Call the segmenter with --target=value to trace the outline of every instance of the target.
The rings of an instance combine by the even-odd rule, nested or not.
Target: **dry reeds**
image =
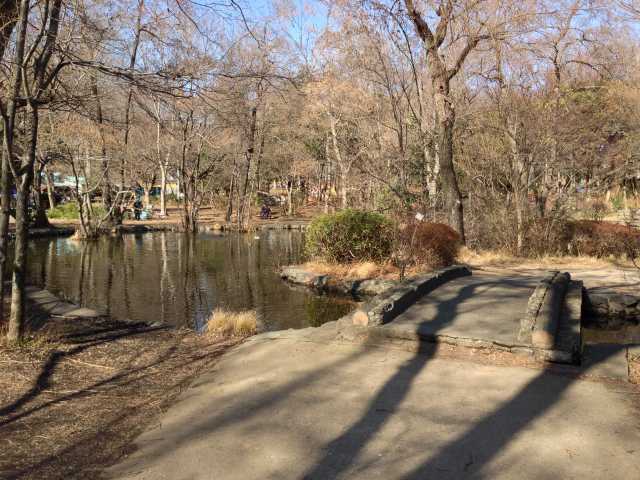
[[[231,311],[224,308],[216,308],[211,314],[207,322],[206,330],[207,334],[226,337],[247,337],[257,333],[258,318],[255,310],[236,312]]]
[[[344,264],[331,263],[319,261],[309,261],[302,265],[303,269],[322,275],[329,275],[333,277],[349,279],[380,278],[397,273],[397,269],[390,263],[383,263],[381,264],[368,261],[366,262],[356,262]]]

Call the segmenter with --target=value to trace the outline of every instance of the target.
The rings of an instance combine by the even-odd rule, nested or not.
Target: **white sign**
[[[416,213],[415,217],[418,221],[422,221],[425,217],[423,214],[418,212],[419,213]]]

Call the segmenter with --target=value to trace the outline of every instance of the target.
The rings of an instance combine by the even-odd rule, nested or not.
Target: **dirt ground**
[[[105,319],[89,321],[50,321],[46,329],[15,349],[0,345],[0,478],[23,479],[96,479],[103,468],[114,463],[125,454],[133,439],[148,427],[154,424],[177,396],[200,372],[211,367],[226,350],[236,344],[238,340],[212,340],[185,330],[176,330],[118,323]]]
[[[276,222],[306,222],[323,212],[316,206],[304,206],[298,208],[293,216],[287,216],[283,207],[272,207],[272,217],[266,221],[259,218],[259,208],[255,206],[252,218],[252,224],[257,225],[266,224]],[[178,207],[168,207],[166,217],[159,217],[155,211],[154,217],[148,220],[125,220],[123,225],[178,225],[182,222],[181,215],[181,209]],[[203,207],[200,211],[199,223],[203,225],[220,224],[226,224],[224,211],[209,207]],[[50,224],[57,226],[74,226],[78,224],[78,220],[58,219],[51,219]]]

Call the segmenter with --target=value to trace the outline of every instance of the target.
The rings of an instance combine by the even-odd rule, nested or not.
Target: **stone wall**
[[[606,293],[596,293],[587,291],[585,302],[585,306],[586,320],[591,323],[604,328],[616,328],[628,323],[640,324],[640,297],[626,294]]]
[[[378,295],[398,285],[398,281],[382,279],[346,279],[338,278],[328,275],[322,275],[306,270],[299,266],[283,266],[280,271],[281,278],[293,284],[302,285],[322,293],[334,293],[357,296],[373,296]]]
[[[560,312],[560,306],[565,294],[570,277],[568,273],[561,274],[559,271],[551,271],[544,277],[540,281],[533,293],[530,297],[527,305],[527,309],[520,322],[520,329],[518,335],[518,340],[526,344],[531,344],[535,342],[533,338],[536,333],[537,342],[548,343],[550,330],[557,328],[557,323]]]
[[[406,310],[420,298],[447,282],[459,277],[471,275],[471,271],[465,266],[456,265],[437,270],[429,274],[417,277],[407,282],[401,284],[375,297],[369,302],[362,306],[352,314],[353,323],[357,325],[372,326],[382,325],[391,321]]]

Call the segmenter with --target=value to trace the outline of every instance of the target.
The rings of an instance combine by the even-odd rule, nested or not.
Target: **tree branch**
[[[407,10],[409,16],[413,22],[416,28],[416,30],[421,39],[427,44],[427,48],[431,48],[435,43],[434,36],[429,26],[426,21],[422,18],[421,14],[416,10],[413,0],[405,0],[405,3]]]

